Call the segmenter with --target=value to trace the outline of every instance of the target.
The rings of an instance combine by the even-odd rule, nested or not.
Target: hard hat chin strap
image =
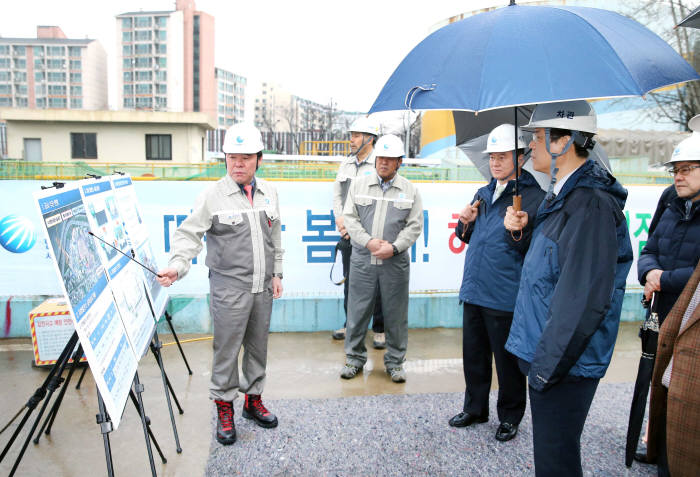
[[[574,140],[577,135],[578,131],[572,131],[570,138],[560,153],[552,153],[550,150],[550,134],[551,128],[545,128],[545,144],[547,153],[551,155],[550,173],[551,179],[545,199],[550,202],[554,197],[553,189],[556,182],[556,175],[559,169],[556,166],[556,159],[566,153],[574,142]]]

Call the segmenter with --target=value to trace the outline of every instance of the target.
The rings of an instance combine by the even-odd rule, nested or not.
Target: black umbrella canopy
[[[700,29],[700,6],[698,6],[685,18],[675,27],[687,27],[691,28]]]

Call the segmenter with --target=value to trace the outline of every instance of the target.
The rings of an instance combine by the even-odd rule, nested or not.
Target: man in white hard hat
[[[236,441],[233,405],[239,390],[246,394],[242,415],[264,428],[277,427],[278,419],[263,406],[261,397],[266,377],[267,344],[273,298],[282,296],[282,267],[281,226],[277,191],[270,183],[254,176],[262,160],[263,145],[259,131],[253,126],[237,124],[227,130],[223,146],[226,161],[227,175],[204,190],[198,197],[191,213],[174,233],[168,267],[160,271],[159,283],[166,287],[187,274],[191,261],[202,250],[202,237],[206,232],[206,265],[209,269],[210,291],[210,311],[214,327],[213,358],[210,397],[216,402],[218,419],[216,439],[225,446]],[[240,347],[244,347],[242,366],[243,376],[239,382],[238,359]]]
[[[634,257],[623,209],[628,193],[613,176],[592,159],[588,159],[597,129],[595,111],[585,100],[537,105],[525,130],[535,132],[530,144],[533,169],[550,175],[551,183],[546,197],[533,218],[525,211],[515,211],[509,206],[504,222],[509,231],[523,231],[522,240],[511,245],[521,249],[529,245],[524,261],[512,324],[505,348],[516,356],[521,370],[527,375],[532,418],[535,470],[537,476],[582,476],[580,438],[600,378],[604,376],[612,355],[618,329],[626,279]],[[534,221],[534,228],[524,229],[530,220]]]
[[[668,200],[655,229],[650,234],[638,260],[638,277],[644,288],[645,299],[649,300],[656,294],[655,307],[658,314],[659,324],[663,324],[683,291],[700,259],[700,114],[690,120],[689,126],[693,133],[675,148],[670,159],[665,164],[674,181],[675,195]],[[663,370],[655,370],[652,392],[652,400],[660,412],[649,421],[650,431],[654,428],[655,438],[650,440],[646,455],[637,456],[639,460],[657,462],[660,475],[668,475],[668,464],[664,428],[668,427],[673,442],[667,449],[678,456],[684,452],[677,450],[684,447],[676,432],[687,423],[676,412],[670,420],[666,421],[667,397],[669,389],[674,396],[673,407],[687,400],[676,398],[690,389],[690,383],[684,380],[682,372],[675,373],[671,382],[672,369],[676,371],[672,361],[667,363]]]
[[[364,342],[369,320],[376,300],[376,288],[379,287],[383,308],[387,350],[384,356],[385,367],[393,382],[405,382],[406,374],[402,364],[405,359],[408,334],[408,302],[410,259],[408,250],[420,235],[423,226],[421,197],[416,187],[405,178],[397,174],[404,154],[403,142],[395,135],[385,135],[377,140],[375,157],[376,173],[359,177],[352,182],[344,208],[344,225],[350,237],[353,250],[351,258],[347,326],[345,345],[346,363],[341,372],[341,378],[351,379],[361,371],[368,357]]]
[[[342,258],[344,281],[344,309],[347,317],[350,260],[352,249],[349,236],[344,226],[343,209],[351,183],[358,176],[375,174],[374,146],[377,140],[379,126],[369,117],[361,116],[355,120],[349,129],[351,154],[340,164],[333,187],[333,209],[337,228],[341,235],[340,241],[337,248],[341,252]],[[374,334],[373,343],[374,349],[382,349],[386,348],[381,300],[378,287],[373,314],[372,328]],[[335,330],[332,334],[333,339],[344,340],[346,332],[346,324],[342,328]]]
[[[492,362],[495,357],[499,387],[497,405],[497,411],[500,424],[494,437],[500,441],[508,441],[515,437],[526,406],[526,384],[524,375],[520,372],[516,358],[504,348],[509,334],[524,256],[524,252],[510,246],[503,225],[506,209],[512,202],[516,173],[513,158],[516,131],[512,124],[502,124],[492,130],[487,139],[487,147],[484,152],[489,154],[489,166],[492,178],[488,185],[479,189],[474,198],[460,213],[455,235],[469,245],[466,252],[463,277],[459,295],[463,308],[463,365],[466,387],[463,410],[448,421],[452,427],[465,427],[489,420],[489,396],[492,378]],[[522,198],[522,207],[529,215],[534,215],[544,196],[544,192],[530,173],[520,170],[519,193]],[[526,143],[522,131],[518,127],[517,136],[518,165],[522,167]]]

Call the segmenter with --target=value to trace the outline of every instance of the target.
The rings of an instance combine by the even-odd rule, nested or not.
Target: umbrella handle
[[[464,239],[466,235],[467,227],[468,229],[469,224],[465,224],[463,228],[462,237],[462,239]],[[480,205],[480,200],[478,199],[471,204],[473,208],[474,207],[478,208]]]
[[[514,211],[521,211],[522,209],[522,196],[520,195],[514,195],[513,198],[513,207]],[[519,242],[522,238],[523,234],[522,230],[518,231],[519,235],[516,239],[515,235],[512,230],[510,232],[511,236],[514,241]]]

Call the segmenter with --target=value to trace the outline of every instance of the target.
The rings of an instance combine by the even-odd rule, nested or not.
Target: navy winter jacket
[[[551,201],[543,201],[537,213],[529,247],[525,259],[511,328],[506,349],[530,364],[528,377],[529,385],[539,391],[545,390],[568,375],[596,378],[603,377],[610,362],[618,330],[626,279],[633,257],[627,224],[623,212],[627,192],[616,179],[592,160],[588,160],[569,177],[559,194]],[[523,247],[525,240],[512,245]]]
[[[517,250],[509,244],[510,232],[505,229],[503,222],[507,207],[511,205],[515,180],[509,181],[500,197],[492,204],[492,200],[497,180],[492,179],[490,183],[478,190],[473,200],[480,199],[479,213],[475,221],[468,226],[463,238],[464,225],[459,221],[455,233],[460,239],[469,245],[465,257],[463,277],[459,295],[460,301],[471,304],[508,312],[513,312],[519,284],[522,265],[526,250]],[[524,170],[520,177],[519,185],[523,208],[530,216],[534,215],[545,194],[531,174]]]
[[[685,206],[686,200],[675,196],[662,214],[655,230],[650,235],[647,242],[640,255],[638,262],[638,279],[643,286],[646,282],[646,274],[653,269],[659,269],[663,271],[661,278],[661,291],[658,295],[658,309],[659,317],[662,321],[671,309],[690,278],[695,267],[700,259],[700,201],[694,202],[687,214]]]

